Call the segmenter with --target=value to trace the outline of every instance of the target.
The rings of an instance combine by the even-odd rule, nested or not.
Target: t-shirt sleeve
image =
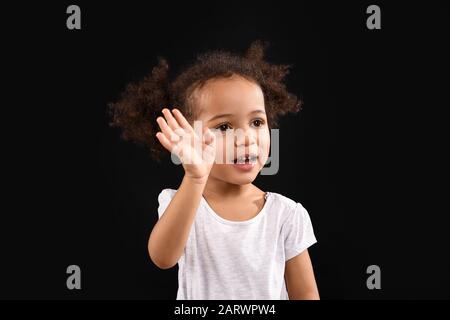
[[[176,190],[170,189],[163,189],[158,196],[158,205],[159,203],[158,210],[158,215],[159,219],[160,219],[176,192]]]
[[[317,242],[313,229],[310,217],[306,209],[299,203],[297,203],[294,210],[290,213],[283,226],[284,241],[285,249],[285,259],[286,261],[298,255],[312,245]]]

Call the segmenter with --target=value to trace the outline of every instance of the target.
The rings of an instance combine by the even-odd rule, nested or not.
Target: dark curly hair
[[[195,120],[196,114],[193,92],[205,85],[208,80],[222,78],[228,78],[234,75],[238,75],[259,85],[264,95],[265,105],[269,128],[276,128],[278,117],[289,112],[295,113],[301,110],[301,101],[294,95],[288,92],[282,81],[289,72],[291,65],[274,65],[264,61],[264,51],[269,46],[267,42],[257,40],[252,43],[243,56],[220,50],[210,51],[197,56],[196,60],[171,81],[168,74],[169,69],[168,62],[163,57],[158,57],[158,65],[153,68],[151,73],[139,82],[128,84],[117,102],[109,103],[109,112],[112,120],[110,126],[122,128],[122,138],[146,146],[155,160],[160,161],[165,148],[156,140],[155,133],[160,130],[155,118],[159,117],[163,108],[172,106],[178,108],[191,124]]]

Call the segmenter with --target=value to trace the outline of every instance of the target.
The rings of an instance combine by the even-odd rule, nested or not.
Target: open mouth
[[[252,164],[256,163],[257,157],[257,155],[250,154],[246,154],[246,155],[241,156],[234,159],[234,164]]]

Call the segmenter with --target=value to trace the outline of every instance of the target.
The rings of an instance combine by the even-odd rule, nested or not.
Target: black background
[[[110,298],[175,299],[177,287],[177,268],[160,270],[152,264],[147,253],[147,238],[157,218],[157,197],[162,188],[178,188],[183,171],[168,160],[161,164],[152,161],[144,148],[119,140],[119,132],[108,127],[106,104],[116,99],[126,84],[140,79],[150,71],[160,54],[169,60],[172,75],[206,49],[221,49],[242,53],[254,39],[271,41],[267,54],[268,61],[295,65],[285,84],[304,99],[304,109],[300,114],[283,118],[280,125],[280,170],[276,176],[258,176],[255,184],[264,190],[278,192],[302,203],[310,212],[318,242],[310,250],[322,299],[366,299],[449,298],[448,219],[448,187],[445,154],[448,144],[445,111],[448,106],[448,9],[440,2],[359,2],[332,3],[314,2],[197,3],[85,2],[76,1],[56,4],[20,4],[5,8],[3,17],[4,71],[7,81],[3,84],[4,196],[1,228],[1,298],[105,299]],[[66,267],[72,264],[80,265],[82,272],[82,291],[69,291],[66,287]],[[66,28],[66,7],[78,3],[82,14],[82,29],[74,32]],[[381,6],[382,30],[368,30],[366,9],[371,3]],[[366,268],[373,263],[381,267],[381,290],[368,290]]]

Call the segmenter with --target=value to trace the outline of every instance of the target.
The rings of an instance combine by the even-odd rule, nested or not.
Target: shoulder
[[[172,199],[175,194],[177,191],[177,190],[169,188],[165,188],[160,192],[158,196],[158,200],[159,202],[163,202],[165,200]]]
[[[272,196],[272,202],[276,204],[276,207],[281,209],[284,211],[290,211],[295,210],[298,205],[300,205],[300,203],[299,203],[294,200],[283,195],[275,192],[269,192],[270,196],[271,198]]]
[[[272,211],[276,211],[280,218],[284,221],[296,214],[303,215],[306,210],[301,203],[281,194],[274,192],[269,192],[270,197],[272,202],[271,209]]]
[[[166,188],[161,191],[158,196],[158,204],[159,202],[158,210],[158,214],[160,218],[171,201],[177,190],[168,188]]]

